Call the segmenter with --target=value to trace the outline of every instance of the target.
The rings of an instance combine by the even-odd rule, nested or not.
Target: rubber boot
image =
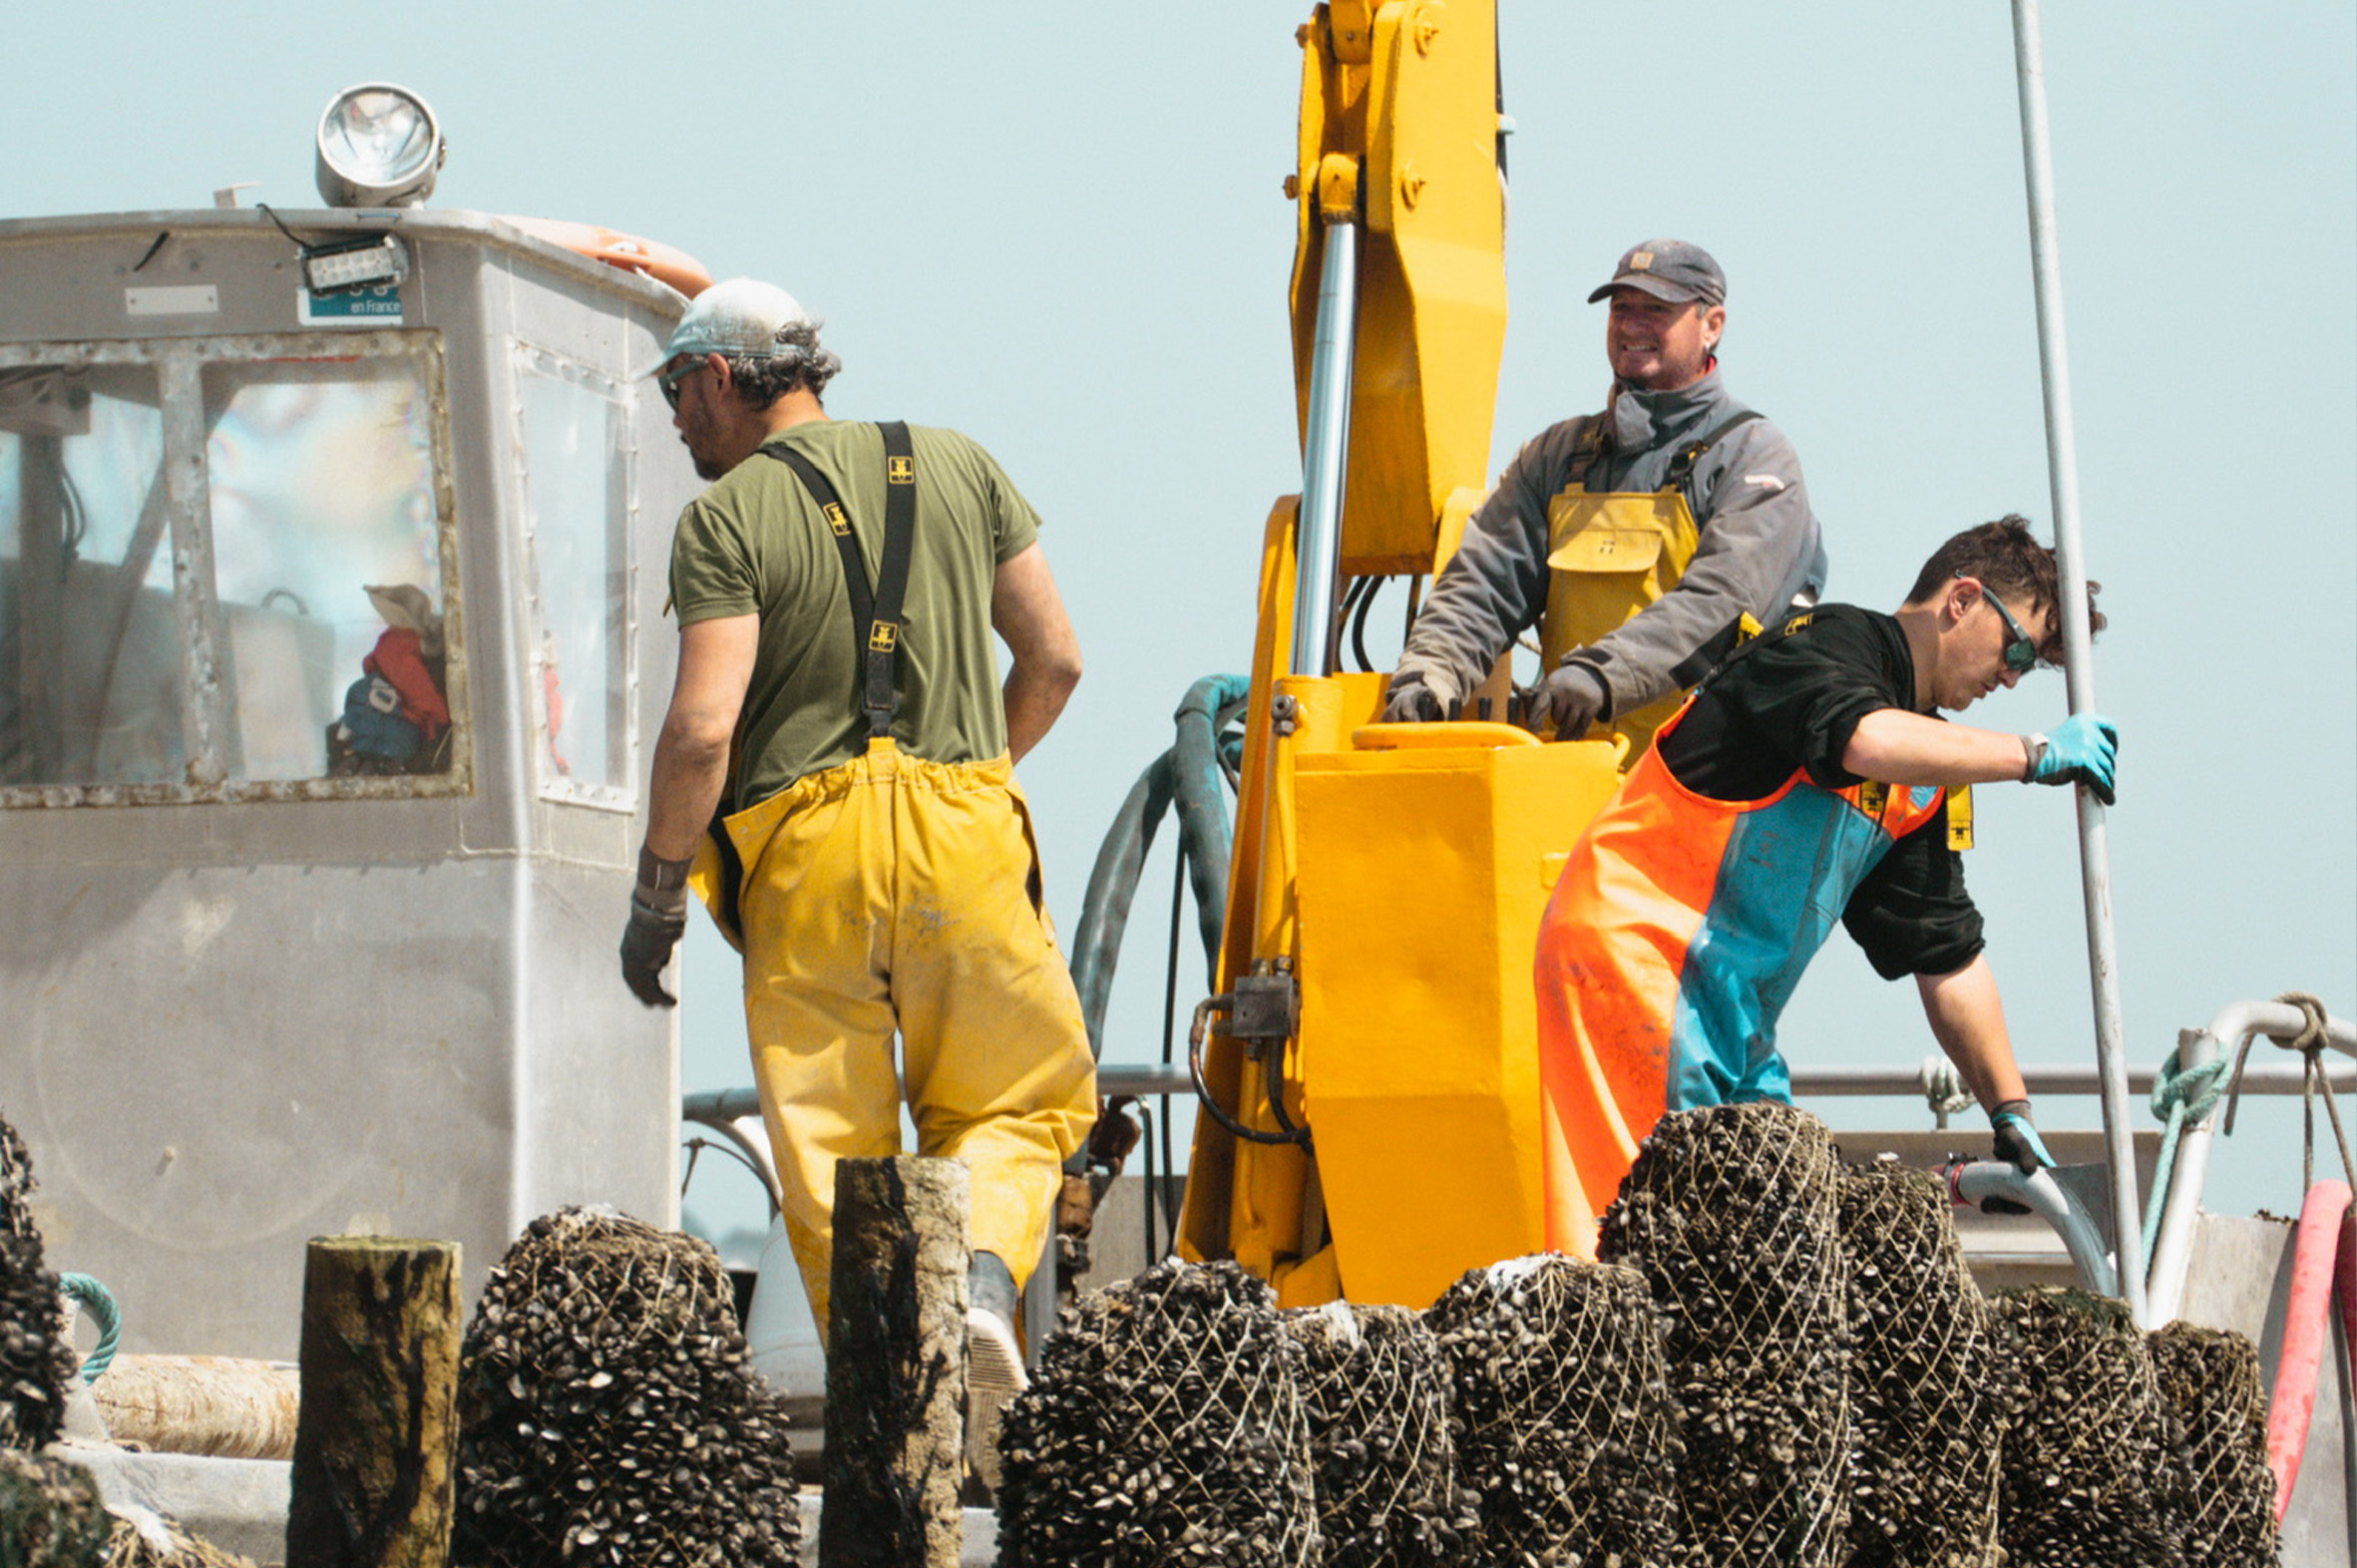
[[[968,1469],[995,1492],[1001,1475],[997,1442],[1004,1406],[1029,1382],[1014,1328],[1019,1310],[1019,1297],[1006,1264],[993,1253],[977,1251],[971,1258],[969,1281],[966,1451]]]

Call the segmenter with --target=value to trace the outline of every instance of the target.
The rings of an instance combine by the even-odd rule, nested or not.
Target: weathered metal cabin
[[[461,1240],[469,1294],[530,1217],[567,1203],[602,1202],[675,1224],[677,1095],[673,1017],[639,1007],[613,973],[644,764],[669,686],[668,639],[642,635],[662,614],[668,529],[696,482],[646,372],[684,299],[672,289],[474,213],[342,208],[300,212],[218,209],[0,221],[0,1108],[33,1147],[53,1265],[99,1275],[124,1304],[127,1349],[292,1358],[305,1237],[360,1230]]]

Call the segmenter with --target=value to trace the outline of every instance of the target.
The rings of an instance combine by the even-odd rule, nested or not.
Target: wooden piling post
[[[292,1463],[286,1568],[445,1568],[453,1519],[458,1421],[456,1398],[461,1333],[459,1244],[371,1237],[313,1238],[307,1249],[300,1342],[300,1402]]]
[[[819,1563],[822,1568],[957,1568],[962,1548],[961,1472],[966,1361],[969,1176],[957,1160],[906,1156],[842,1160],[837,1165]]]

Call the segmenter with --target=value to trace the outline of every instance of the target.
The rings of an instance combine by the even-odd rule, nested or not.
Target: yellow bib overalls
[[[1697,551],[1700,532],[1684,490],[1695,464],[1723,436],[1760,415],[1747,411],[1684,448],[1673,462],[1662,490],[1650,492],[1589,492],[1586,482],[1597,466],[1599,427],[1593,427],[1575,455],[1575,475],[1549,503],[1549,594],[1540,627],[1543,669],[1554,670],[1567,652],[1593,644],[1675,588]],[[1683,702],[1687,692],[1681,690],[1600,723],[1597,734],[1617,734],[1628,739],[1624,771],[1645,754],[1657,729]]]
[[[1008,757],[946,764],[902,753],[890,735],[899,605],[910,554],[905,536],[895,545],[894,502],[914,510],[915,473],[905,433],[887,425],[888,511],[882,580],[871,595],[839,499],[795,464],[836,534],[864,649],[862,702],[872,729],[865,752],[715,821],[691,868],[691,883],[745,960],[745,1005],[755,1080],[782,1193],[782,1215],[822,1337],[829,1318],[835,1161],[898,1155],[904,1091],[922,1154],[964,1160],[971,1172],[970,1248],[997,1254],[1020,1288],[1041,1258],[1066,1160],[1084,1140],[1096,1113],[1094,1063],[1075,989],[1044,908],[1034,832]]]

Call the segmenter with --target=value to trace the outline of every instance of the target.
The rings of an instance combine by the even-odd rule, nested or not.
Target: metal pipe
[[[1923,1096],[1919,1078],[1914,1073],[1876,1067],[1795,1067],[1790,1072],[1796,1098],[1869,1097],[1905,1097],[1920,1102]],[[2094,1066],[2023,1067],[2024,1080],[2032,1095],[2098,1095],[2102,1077]],[[2287,1096],[2302,1093],[2303,1078],[2301,1065],[2289,1062],[2252,1063],[2246,1072],[2243,1087],[2245,1094]],[[2329,1066],[2330,1081],[2336,1090],[2357,1091],[2357,1063]],[[2128,1074],[2132,1094],[2149,1095],[2159,1078],[2154,1068],[2135,1068]],[[2357,1040],[2348,1048],[2357,1055]]]
[[[1793,1086],[1798,1097],[1920,1097],[1920,1086],[1914,1073],[1867,1067],[1793,1068]],[[1101,1063],[1097,1067],[1098,1092],[1108,1095],[1194,1095],[1192,1078],[1182,1063]],[[757,1092],[747,1087],[688,1094],[682,1101],[683,1119],[715,1122],[759,1115]],[[2033,1094],[2093,1095],[2099,1081],[2093,1068],[2024,1068],[2025,1078]],[[2253,1064],[2245,1074],[2244,1093],[2285,1096],[2301,1093],[2301,1075],[2295,1066]],[[2333,1043],[2335,1047],[2357,1056],[2357,1028],[2335,1018]],[[2331,1081],[2337,1090],[2357,1090],[2357,1064],[2332,1068]],[[2148,1094],[2157,1076],[2148,1069],[2132,1074],[2132,1086]],[[2296,1010],[2285,1007],[2271,1010],[2296,1018]]]
[[[1191,1074],[1183,1064],[1164,1063],[1141,1065],[1100,1065],[1096,1074],[1099,1094],[1143,1097],[1159,1095],[1177,1095],[1192,1096],[1195,1092]]]
[[[1993,1161],[1955,1165],[1947,1171],[1953,1196],[1977,1207],[1984,1198],[1999,1197],[2021,1204],[2048,1221],[2062,1239],[2086,1288],[2104,1296],[2117,1296],[2115,1271],[2094,1221],[2045,1169],[2027,1177],[2009,1162]]]
[[[1289,673],[1324,677],[1332,633],[1354,362],[1358,282],[1358,225],[1352,221],[1329,221],[1326,228],[1304,445],[1304,476],[1298,524],[1293,642]]]
[[[682,1103],[682,1120],[701,1124],[728,1140],[763,1183],[773,1216],[781,1211],[783,1195],[765,1136],[755,1136],[760,1130],[760,1114],[755,1090],[747,1089],[685,1096]],[[743,1106],[733,1115],[723,1113],[732,1105]],[[754,1131],[747,1132],[745,1122],[754,1123]]]
[[[2189,1269],[2193,1235],[2213,1143],[2215,1109],[2181,1130],[2174,1170],[2149,1270],[2149,1303],[2156,1322],[2164,1325],[2178,1314]],[[2274,1001],[2240,1001],[2222,1007],[2203,1028],[2180,1033],[2178,1055],[2181,1070],[2188,1071],[2238,1051],[2247,1036],[2256,1033],[2289,1038],[2305,1028],[2306,1017],[2297,1007]],[[2327,1018],[2327,1044],[2343,1053],[2357,1057],[2357,1023],[2338,1017]],[[2305,1063],[2294,1068],[2282,1063],[2268,1077],[2284,1077],[2290,1087],[2276,1092],[2297,1093],[2304,1087]],[[2327,1068],[2333,1088],[2342,1088],[2349,1068]],[[2261,1069],[2254,1066],[2244,1070],[2243,1090],[2250,1093]]]
[[[2052,492],[2068,698],[2073,714],[2093,710],[2095,697],[2062,297],[2038,0],[2013,0],[2032,256]],[[2102,805],[2087,788],[2075,787],[2104,1123],[2121,1280],[2132,1315],[2140,1328],[2150,1330],[2132,1138],[2130,1096],[2113,926],[2106,821]]]

